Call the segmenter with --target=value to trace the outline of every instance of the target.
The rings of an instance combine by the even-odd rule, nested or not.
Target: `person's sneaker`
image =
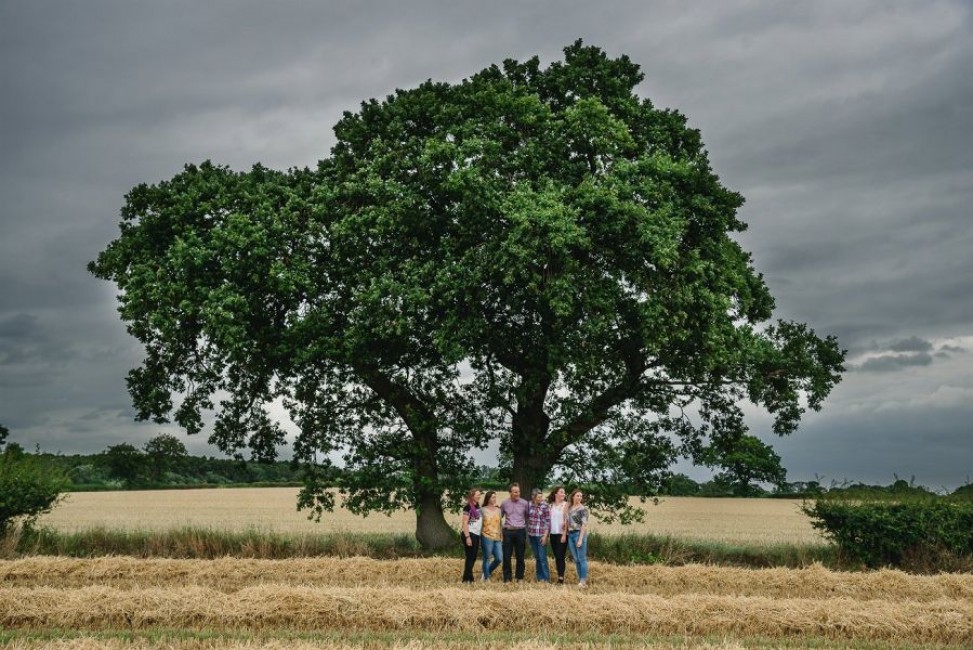
[[[587,581],[581,580],[578,585],[579,587],[579,588],[583,589],[587,587],[586,582]]]
[[[558,577],[557,582],[558,585],[564,585],[564,578],[562,577]]]

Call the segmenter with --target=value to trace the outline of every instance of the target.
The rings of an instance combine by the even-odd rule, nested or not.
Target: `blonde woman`
[[[555,486],[547,498],[550,511],[550,541],[554,557],[557,574],[557,584],[563,585],[565,572],[567,548],[567,532],[568,504],[565,490],[563,486]]]
[[[461,537],[465,554],[465,560],[462,583],[474,583],[473,570],[480,544],[482,521],[480,508],[477,502],[481,494],[479,489],[473,488],[467,494],[467,502],[462,511],[461,528]]]
[[[482,525],[481,532],[481,542],[483,549],[482,565],[483,581],[488,581],[494,570],[501,565],[503,556],[502,546],[501,511],[497,505],[496,492],[488,491],[485,496],[481,510]],[[489,561],[492,555],[493,561]]]
[[[568,517],[568,534],[567,538],[568,546],[574,560],[579,579],[579,587],[586,588],[588,573],[587,550],[588,526],[588,510],[583,504],[583,491],[575,488],[570,495]]]

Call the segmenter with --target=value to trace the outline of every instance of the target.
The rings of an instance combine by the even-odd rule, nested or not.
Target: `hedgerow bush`
[[[33,456],[16,453],[8,448],[4,453],[0,453],[0,533],[4,532],[17,521],[28,526],[41,514],[49,512],[58,501],[66,481],[60,472]]]
[[[812,518],[812,524],[837,545],[840,555],[846,560],[859,563],[869,568],[896,567],[909,570],[936,571],[973,566],[973,499],[931,495],[919,496],[885,496],[845,494],[836,496],[826,495],[805,503],[802,510]]]

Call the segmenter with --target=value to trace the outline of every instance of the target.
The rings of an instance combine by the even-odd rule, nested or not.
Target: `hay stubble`
[[[446,635],[491,633],[532,634],[538,638],[583,632],[631,639],[646,635],[657,637],[855,641],[973,646],[973,575],[913,576],[893,571],[854,574],[833,572],[823,568],[754,570],[699,566],[675,567],[625,567],[593,563],[590,590],[534,584],[457,586],[460,562],[448,559],[381,561],[364,558],[281,560],[173,560],[31,558],[0,563],[0,628],[26,632],[56,629],[89,633],[121,629],[134,633],[163,629],[271,634],[275,631]]]

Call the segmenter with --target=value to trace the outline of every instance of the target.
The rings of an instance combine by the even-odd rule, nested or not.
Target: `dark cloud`
[[[925,352],[910,354],[884,355],[868,359],[859,366],[851,368],[866,372],[891,372],[908,367],[917,366],[926,366],[931,364],[933,360],[932,356]]]
[[[12,316],[4,320],[0,320],[0,341],[7,340],[16,341],[30,337],[36,326],[37,318],[31,314],[21,313]]]
[[[894,341],[888,346],[888,349],[895,352],[927,352],[933,349],[933,344],[930,342],[915,336]]]
[[[967,352],[968,350],[962,347],[953,345],[944,345],[939,348],[939,353],[949,353],[962,354]]]
[[[313,165],[333,144],[331,127],[345,109],[429,78],[454,82],[506,57],[553,60],[577,37],[641,64],[646,77],[639,90],[658,106],[678,108],[701,133],[723,182],[748,198],[739,216],[751,226],[738,237],[777,298],[777,316],[806,322],[820,334],[836,334],[855,369],[825,408],[826,419],[811,418],[809,442],[795,462],[822,474],[856,478],[875,467],[880,479],[920,472],[897,465],[941,463],[940,475],[965,476],[964,455],[924,451],[924,438],[901,435],[886,449],[883,428],[926,414],[921,400],[894,419],[877,406],[904,381],[918,397],[973,387],[960,362],[973,334],[973,230],[968,226],[973,196],[973,85],[968,81],[973,55],[973,6],[965,0],[935,0],[790,3],[732,0],[716,3],[551,1],[462,3],[440,1],[291,3],[239,2],[0,2],[0,265],[0,420],[24,446],[94,451],[124,439],[145,440],[160,427],[133,422],[123,377],[142,357],[117,317],[114,288],[91,277],[84,268],[117,233],[118,209],[131,186],[172,177],[186,163],[210,159],[242,169],[260,161],[274,168]],[[962,419],[950,410],[928,430],[964,450]]]
[[[951,491],[969,479],[970,470],[956,460],[973,458],[973,437],[967,424],[973,416],[973,406],[953,403],[943,405],[925,404],[923,409],[885,407],[853,414],[842,413],[839,419],[826,414],[813,417],[796,433],[783,439],[769,440],[781,456],[792,480],[807,480],[823,475],[826,486],[832,482],[861,481],[872,484],[889,484],[898,476],[908,479],[914,476],[917,483],[933,489],[945,489]]]

